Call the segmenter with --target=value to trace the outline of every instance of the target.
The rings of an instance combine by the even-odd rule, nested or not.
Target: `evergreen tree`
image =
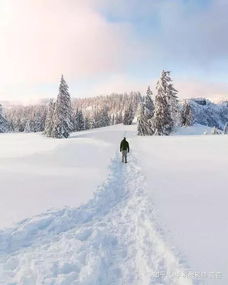
[[[3,133],[11,131],[10,125],[6,119],[4,118],[2,114],[0,114],[0,133]]]
[[[84,117],[82,111],[83,110],[78,110],[77,108],[74,120],[74,130],[76,131],[80,131],[85,129]]]
[[[144,114],[147,119],[148,120],[152,119],[152,118],[154,114],[154,105],[152,97],[153,94],[150,88],[150,86],[148,86],[148,87],[145,98],[144,99]]]
[[[72,124],[72,117],[71,100],[70,95],[68,91],[68,87],[62,75],[59,89],[59,93],[57,97],[57,102],[56,100],[55,107],[53,117],[53,126],[51,134],[51,137],[59,138],[63,138],[63,137],[67,138],[72,130],[73,129]]]
[[[166,71],[166,78],[168,85],[167,95],[168,99],[168,103],[170,107],[171,117],[173,121],[175,127],[176,126],[180,126],[180,109],[177,95],[178,93],[178,91],[173,87],[172,80],[170,76],[170,72],[168,71]]]
[[[185,100],[184,104],[183,105],[180,118],[181,120],[181,125],[184,126],[192,126],[193,124],[193,119],[192,110],[190,104]]]
[[[98,114],[98,127],[102,127],[109,126],[111,122],[111,118],[108,113],[108,109],[107,106],[104,106],[100,111]]]
[[[177,126],[180,125],[180,115],[178,99],[177,95],[178,91],[173,87],[172,80],[170,76],[170,71],[165,71],[163,70],[161,74],[160,80],[158,82],[157,86],[157,90],[160,89],[160,93],[167,98],[166,99],[166,100],[170,110],[170,115],[172,119],[173,123],[173,126]]]
[[[44,134],[49,137],[51,137],[52,136],[52,132],[54,123],[53,119],[55,107],[55,104],[52,98],[49,102],[48,110],[47,115],[45,122]]]
[[[123,124],[126,125],[131,125],[134,119],[134,112],[132,104],[130,104],[126,110],[125,109],[123,120]]]
[[[139,114],[137,119],[138,125],[137,127],[138,131],[138,135],[144,135],[142,136],[149,135],[153,135],[154,133],[154,131],[152,127],[152,119],[154,115],[154,111],[155,109],[152,97],[153,94],[149,86],[147,90],[146,95],[140,105]]]
[[[167,84],[166,72],[163,71],[160,80],[158,81],[156,89],[157,89],[157,94],[155,98],[155,110],[154,117],[152,121],[153,129],[154,133],[158,135],[169,135],[173,128],[174,124],[173,117],[172,119],[171,113],[171,109],[169,103],[171,98],[167,95],[170,94],[169,89],[169,84]]]
[[[143,136],[149,135],[153,135],[154,133],[153,128],[152,130],[151,120],[148,120],[147,116],[145,114],[145,106],[143,102],[142,101],[139,108],[139,112],[137,120],[137,127],[138,135]]]
[[[88,116],[85,116],[84,121],[84,130],[90,129],[91,128],[91,124],[90,119]]]

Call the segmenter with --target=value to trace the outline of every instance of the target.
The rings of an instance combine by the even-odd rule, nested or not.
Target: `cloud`
[[[131,28],[128,24],[120,23],[108,23],[93,7],[93,1],[51,0],[6,0],[4,7],[0,13],[0,46],[1,78],[4,83],[38,83],[47,82],[59,79],[61,73],[67,74],[70,78],[84,76],[97,75],[106,72],[114,72],[120,70],[127,61],[126,53],[128,52],[127,47],[128,40],[130,41]]]
[[[172,67],[181,66],[183,74],[185,71],[185,66],[208,71],[208,68],[218,68],[218,61],[227,61],[228,55],[228,39],[227,35],[228,19],[227,15],[228,5],[228,0],[203,0],[199,1],[191,0],[175,0],[171,1],[165,0],[155,0],[151,1],[143,0],[118,0],[114,1],[106,1],[106,5],[107,13],[113,21],[128,22],[133,23],[134,31],[137,35],[137,39],[144,43],[142,52],[146,52],[148,61],[151,63],[166,65]]]
[[[195,80],[191,80],[191,82],[183,80],[181,80],[176,82],[176,85],[175,85],[179,92],[179,94],[178,94],[180,98],[199,98],[201,97],[210,99],[215,101],[224,100],[228,100],[228,83],[208,83],[207,81]]]
[[[161,59],[167,60],[174,65],[178,65],[182,67],[182,72],[185,72],[184,66],[185,66],[208,71],[208,68],[214,68],[218,67],[217,62],[227,60],[228,56],[228,37],[226,36],[228,24],[227,9],[228,11],[228,2],[225,0],[216,0],[208,1],[207,5],[202,6],[198,3],[204,1],[189,1],[177,0],[175,1],[161,1],[161,5],[157,6],[157,11],[160,27],[156,39],[148,37],[149,41],[148,44],[154,45],[155,40],[157,44],[157,47],[160,51]]]
[[[143,81],[148,86],[148,78],[156,81],[162,68],[171,70],[184,90],[183,94],[203,93],[199,90],[209,90],[204,95],[212,96],[211,89],[204,87],[213,85],[213,95],[227,90],[222,83],[215,83],[220,80],[219,75],[224,78],[228,71],[228,39],[227,35],[228,19],[226,13],[228,9],[228,2],[224,0],[197,1],[193,0],[152,0],[118,0],[114,1],[96,0],[0,0],[0,76],[1,80],[0,95],[6,99],[8,95],[14,98],[26,96],[34,96],[43,97],[49,94],[45,88],[34,91],[35,86],[44,86],[48,84],[58,83],[61,73],[65,75],[70,84],[81,80],[84,85],[84,93],[91,94],[94,87],[94,94],[116,91],[125,91],[134,89],[142,90]],[[94,85],[91,81],[98,81],[99,85]],[[185,89],[186,82],[192,82]]]

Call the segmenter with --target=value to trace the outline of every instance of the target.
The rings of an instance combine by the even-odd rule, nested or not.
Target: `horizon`
[[[170,70],[175,88],[179,91],[178,96],[182,98],[204,97],[213,100],[220,98],[228,98],[228,84],[227,80],[228,68],[227,62],[228,56],[228,40],[224,37],[228,24],[226,13],[228,3],[224,0],[175,0],[171,2],[166,0],[142,1],[117,0],[114,4],[103,0],[80,0],[76,2],[71,0],[60,1],[48,0],[44,1],[14,0],[3,0],[0,4],[0,29],[2,36],[0,40],[1,51],[0,58],[2,67],[1,72],[0,101],[21,102],[31,102],[57,96],[60,77],[63,73],[69,88],[72,98],[96,97],[103,94],[122,93],[133,91],[139,91],[144,95],[149,84],[154,92],[156,82],[159,78],[162,69]]]

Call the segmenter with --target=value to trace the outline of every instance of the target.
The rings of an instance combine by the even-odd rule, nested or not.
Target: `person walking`
[[[128,163],[127,162],[127,152],[128,154],[130,150],[129,145],[129,143],[127,141],[125,136],[124,139],[121,141],[120,146],[120,152],[122,152],[122,162]]]

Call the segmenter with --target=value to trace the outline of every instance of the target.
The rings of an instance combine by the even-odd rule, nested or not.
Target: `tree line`
[[[115,93],[95,97],[85,98],[71,98],[67,84],[63,76],[60,81],[58,96],[57,96],[56,100],[52,99],[44,101],[39,104],[26,106],[20,105],[13,105],[7,108],[0,108],[0,132],[43,132],[46,136],[55,137],[67,137],[70,132],[78,131],[107,126],[122,123],[130,124],[134,117],[137,110],[137,107],[142,97],[140,92],[133,92],[121,94]]]
[[[208,122],[214,126],[216,122],[215,118],[222,117],[218,125],[224,125],[226,121],[226,113],[224,110],[228,111],[226,106],[218,107],[204,99],[193,99],[180,102],[178,96],[178,92],[174,86],[171,77],[170,72],[163,70],[155,88],[155,95],[149,86],[144,97],[138,92],[133,92],[122,94],[113,93],[113,94],[87,98],[75,98],[71,99],[68,86],[63,76],[61,77],[58,94],[56,100],[52,99],[41,104],[30,106],[14,106],[4,109],[0,108],[0,132],[43,132],[47,137],[62,138],[67,138],[71,132],[103,127],[122,123],[126,125],[132,124],[133,120],[137,118],[137,127],[138,135],[142,136],[151,135],[169,135],[176,127],[183,126],[190,126],[197,122]],[[214,109],[220,111],[213,116]],[[203,112],[206,106],[208,112]]]

